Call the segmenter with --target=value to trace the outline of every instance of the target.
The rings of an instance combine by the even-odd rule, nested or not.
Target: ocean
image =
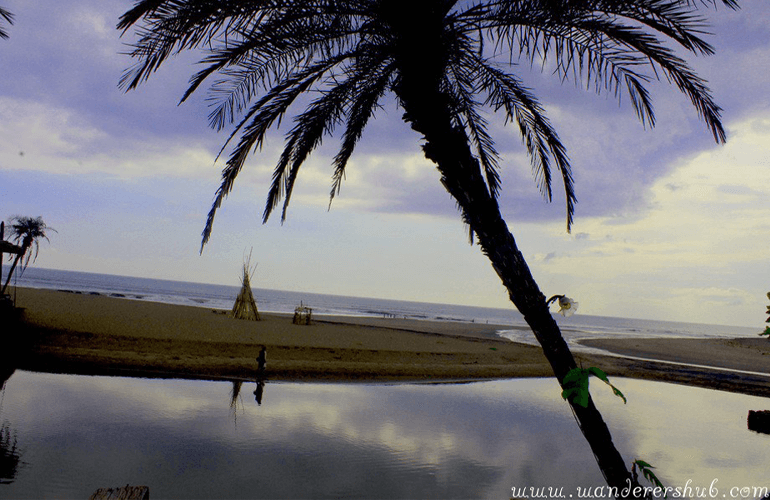
[[[500,336],[520,342],[538,345],[532,333],[518,328],[527,326],[521,314],[514,309],[493,308],[342,296],[302,292],[274,290],[252,287],[260,312],[290,313],[301,304],[312,308],[314,316],[334,315],[384,317],[510,325],[513,329],[498,331]],[[195,306],[216,309],[230,309],[240,287],[132,277],[29,267],[20,277],[14,277],[12,283],[20,287],[51,289],[109,296],[125,299]],[[758,335],[760,329],[725,325],[714,325],[583,315],[578,312],[570,317],[555,316],[565,338],[572,347],[580,348],[575,341],[587,338],[642,338],[659,337],[708,338],[732,338]]]

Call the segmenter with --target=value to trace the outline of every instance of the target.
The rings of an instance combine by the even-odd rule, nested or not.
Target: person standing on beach
[[[258,364],[258,377],[262,378],[264,376],[266,365],[266,348],[263,344],[260,351],[258,356],[256,360]]]

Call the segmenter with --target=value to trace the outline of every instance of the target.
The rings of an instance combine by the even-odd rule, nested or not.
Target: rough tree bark
[[[484,179],[477,159],[471,150],[468,136],[462,127],[453,124],[452,111],[454,104],[441,89],[444,55],[439,42],[441,25],[432,26],[428,18],[439,19],[426,12],[427,16],[411,16],[411,23],[419,22],[419,30],[411,30],[412,37],[404,35],[399,77],[394,89],[405,112],[404,120],[426,139],[423,148],[425,156],[435,163],[441,175],[441,182],[458,204],[464,219],[507,290],[511,301],[522,314],[542,347],[560,385],[568,372],[578,366],[547,306],[545,295],[541,292],[500,211],[498,202],[491,194]],[[591,397],[586,408],[570,403],[580,428],[589,444],[608,485],[622,491],[630,485],[636,485],[622,457],[614,445],[610,432]],[[415,57],[415,47],[420,47],[419,57]],[[410,30],[410,26],[403,26],[404,30]]]

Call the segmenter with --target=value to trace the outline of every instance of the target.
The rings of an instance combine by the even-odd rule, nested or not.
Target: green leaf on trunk
[[[605,372],[595,367],[591,367],[587,369],[579,368],[574,368],[567,373],[563,379],[562,384],[563,389],[562,393],[562,397],[572,403],[580,406],[586,409],[589,399],[589,376],[594,375],[612,388],[613,394],[621,398],[625,404],[628,401],[621,391],[611,384]]]
[[[652,484],[656,487],[666,490],[664,486],[657,476],[656,476],[651,469],[655,468],[648,463],[642,460],[637,459],[633,462],[632,466],[632,470],[635,475],[635,469],[638,468],[642,473],[645,479],[646,479]],[[667,498],[667,494],[668,493],[664,494],[664,498]]]

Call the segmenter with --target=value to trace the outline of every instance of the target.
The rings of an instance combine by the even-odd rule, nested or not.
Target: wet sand
[[[516,343],[496,336],[496,331],[514,328],[510,326],[459,322],[350,317],[319,317],[309,326],[292,324],[290,315],[264,314],[261,322],[238,320],[211,309],[52,290],[18,289],[17,306],[25,308],[25,326],[13,333],[28,345],[14,362],[17,368],[37,371],[167,377],[251,379],[257,375],[256,358],[262,345],[267,349],[267,377],[272,380],[399,381],[439,381],[552,376],[552,371],[539,347]],[[757,339],[608,339],[584,341],[586,345],[614,352],[620,356],[575,354],[580,366],[598,366],[610,375],[662,380],[770,396],[770,376],[712,369],[716,367],[767,374],[770,363],[770,341]],[[652,361],[648,359],[703,365],[702,368]]]
[[[612,357],[601,356],[596,362],[609,374],[663,381],[770,397],[770,340],[758,336],[743,338],[710,338],[706,339],[678,338],[614,339],[593,339],[580,341],[582,345],[605,350],[616,355]]]

